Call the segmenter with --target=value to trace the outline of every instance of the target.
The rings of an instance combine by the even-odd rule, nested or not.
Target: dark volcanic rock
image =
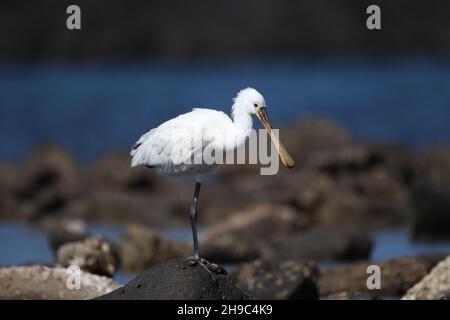
[[[288,299],[292,300],[305,299],[318,299],[319,294],[316,283],[318,275],[318,271],[314,263],[288,260],[289,261],[275,262],[258,260],[254,262],[242,265],[238,270],[233,273],[233,278],[235,278],[239,287],[245,292],[248,292],[254,299]]]
[[[365,259],[369,257],[373,245],[371,239],[365,233],[346,228],[337,228],[319,227],[304,231],[286,241],[280,242],[275,245],[274,249],[269,256],[273,259],[284,260],[289,259],[300,260],[309,259],[323,261],[330,261],[343,260],[348,261]]]
[[[192,247],[183,243],[179,243],[165,238],[152,229],[135,225],[129,225],[122,239],[120,252],[122,267],[125,273],[135,273],[142,272],[152,266],[169,259],[186,256],[192,251]]]
[[[219,266],[207,263],[209,268],[215,275],[217,281],[215,282],[210,275],[200,265],[192,266],[186,260],[175,259],[157,265],[146,271],[123,287],[99,298],[103,300],[239,300],[248,298],[234,284],[229,277]]]
[[[321,297],[337,299],[343,298],[357,294],[362,297],[367,295],[367,298],[399,298],[410,288],[424,277],[443,257],[439,255],[434,256],[422,256],[415,258],[398,258],[372,263],[367,262],[355,263],[335,268],[322,271],[319,280],[319,289]],[[381,273],[381,290],[369,290],[367,287],[367,280],[369,276],[366,269],[370,265],[379,265]]]
[[[118,259],[118,255],[113,245],[105,240],[100,236],[93,236],[78,242],[66,243],[59,248],[57,252],[57,257],[58,263],[64,267],[68,267],[72,265],[77,265],[81,269],[89,272],[95,274],[110,276],[111,277],[116,270],[119,262]]]

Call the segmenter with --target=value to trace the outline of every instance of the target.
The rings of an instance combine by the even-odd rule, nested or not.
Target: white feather
[[[195,173],[202,173],[209,170],[214,166],[203,164],[193,164],[193,158],[200,155],[207,148],[212,148],[226,152],[242,145],[251,132],[252,124],[253,103],[265,104],[263,98],[256,90],[248,88],[241,91],[236,98],[232,110],[233,120],[223,112],[209,109],[194,108],[191,112],[180,115],[164,123],[141,136],[134,146],[130,153],[132,157],[131,167],[143,165],[153,168],[159,173],[165,175],[173,175]]]

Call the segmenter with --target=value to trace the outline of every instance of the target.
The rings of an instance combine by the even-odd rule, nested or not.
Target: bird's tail
[[[142,160],[143,159],[142,150],[139,149],[140,145],[133,147],[133,148],[130,152],[131,158],[132,156],[131,163],[131,167],[135,167],[144,164]]]
[[[144,158],[142,152],[143,152],[142,148],[140,148],[148,138],[150,134],[150,132],[145,133],[147,134],[142,135],[138,141],[134,144],[130,152],[130,156],[132,157],[131,162],[131,167],[135,167],[144,164],[143,159]]]

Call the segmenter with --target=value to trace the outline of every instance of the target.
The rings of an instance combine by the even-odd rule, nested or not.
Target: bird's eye
[[[254,103],[254,106],[255,108],[259,106],[258,105],[257,103]]]

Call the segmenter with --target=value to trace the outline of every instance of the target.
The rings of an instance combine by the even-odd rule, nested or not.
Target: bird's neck
[[[238,105],[234,104],[232,108],[232,116],[233,122],[236,128],[243,131],[243,132],[245,136],[249,136],[251,134],[251,130],[253,126],[253,123],[252,116],[247,112],[238,107]]]

